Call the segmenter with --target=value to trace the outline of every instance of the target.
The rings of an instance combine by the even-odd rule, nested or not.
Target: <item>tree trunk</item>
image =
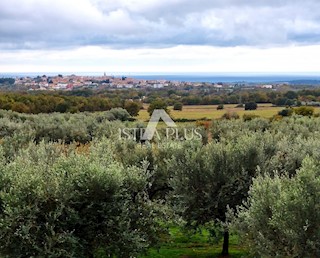
[[[224,233],[224,239],[222,253],[223,256],[228,256],[229,254],[229,233],[230,232],[226,231]]]

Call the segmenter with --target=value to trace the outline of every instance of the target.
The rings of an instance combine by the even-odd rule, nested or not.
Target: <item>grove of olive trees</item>
[[[319,163],[320,155],[320,118],[296,115],[273,121],[258,118],[212,121],[208,128],[199,128],[207,140],[193,139],[166,139],[149,142],[123,138],[119,131],[122,127],[142,128],[146,125],[131,121],[130,113],[122,109],[114,109],[104,112],[96,113],[62,114],[58,113],[30,115],[6,111],[0,111],[0,256],[9,257],[136,257],[152,247],[160,248],[169,226],[178,222],[187,228],[214,227],[222,233],[221,249],[224,255],[228,254],[229,235],[237,233],[243,241],[243,246],[255,257],[318,257],[320,253],[320,187]]]

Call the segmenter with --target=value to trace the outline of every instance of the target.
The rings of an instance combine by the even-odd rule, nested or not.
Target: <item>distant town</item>
[[[68,76],[63,75],[49,76],[45,75],[33,77],[28,76],[12,78],[11,85],[16,88],[33,91],[39,90],[43,91],[47,90],[51,91],[58,90],[65,90],[65,91],[77,89],[95,89],[99,90],[108,89],[144,89],[148,88],[155,89],[161,89],[167,87],[185,87],[189,86],[194,87],[207,87],[229,91],[233,91],[234,88],[253,89],[261,88],[262,89],[275,89],[288,84],[286,83],[276,83],[272,84],[256,83],[232,83],[218,82],[214,83],[210,82],[191,82],[181,81],[159,80],[152,80],[132,78],[123,76],[122,77],[108,76],[105,74],[102,76],[78,76],[73,74]]]

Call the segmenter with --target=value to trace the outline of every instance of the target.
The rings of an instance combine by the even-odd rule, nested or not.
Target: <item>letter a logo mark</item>
[[[162,119],[168,127],[177,127],[176,125],[169,115],[162,109],[157,109],[155,110],[154,110],[147,127],[145,132],[142,138],[142,140],[148,140],[150,141],[153,137],[156,131],[157,124],[159,123],[160,119]]]

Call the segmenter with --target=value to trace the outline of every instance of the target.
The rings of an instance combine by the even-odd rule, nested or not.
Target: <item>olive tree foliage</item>
[[[142,103],[138,102],[130,101],[126,101],[124,105],[124,107],[128,112],[131,116],[135,117],[138,116],[139,112],[140,111],[142,107]]]
[[[68,143],[75,141],[81,143],[88,143],[95,137],[101,126],[105,126],[105,123],[117,121],[125,122],[132,119],[129,113],[125,110],[121,108],[115,108],[105,112],[89,113],[88,112],[73,114],[68,113],[64,114],[56,113],[48,114],[28,115],[16,113],[11,111],[0,111],[0,137],[12,136],[15,132],[26,131],[32,131],[34,141],[39,142],[43,140],[50,141],[62,141]]]
[[[208,141],[175,139],[156,139],[151,143],[142,143],[137,139],[122,139],[121,128],[141,128],[145,126],[131,121],[126,110],[117,109],[107,112],[72,114],[24,115],[9,111],[0,111],[1,146],[0,165],[0,255],[11,257],[31,256],[54,257],[84,257],[97,256],[98,252],[110,257],[114,256],[121,257],[136,256],[139,252],[156,243],[161,234],[159,224],[164,215],[159,210],[166,211],[170,204],[174,207],[170,210],[184,219],[189,227],[215,222],[227,222],[226,212],[229,207],[234,209],[249,197],[248,193],[254,177],[266,173],[271,177],[294,176],[301,167],[305,157],[309,156],[315,160],[320,160],[320,118],[312,118],[293,115],[278,121],[256,118],[249,121],[237,120],[215,120],[207,130],[203,129],[201,133],[206,135]],[[224,230],[224,253],[227,254],[228,232],[227,226]],[[165,134],[165,128],[158,131],[162,138]],[[78,145],[88,148],[82,152]]]
[[[107,119],[113,121],[111,120],[129,121],[131,116],[126,109],[120,108],[114,108],[109,111],[103,112],[107,115]],[[108,115],[110,115],[110,116],[108,119]]]
[[[95,257],[100,253],[107,257],[124,257],[135,256],[150,246],[156,243],[162,230],[159,225],[161,214],[158,204],[150,201],[147,194],[150,174],[143,167],[125,166],[114,160],[114,155],[107,147],[112,145],[111,141],[105,140],[99,144],[95,144],[89,154],[80,154],[70,148],[62,154],[61,149],[54,144],[42,143],[37,145],[31,144],[25,150],[21,150],[14,160],[8,163],[5,159],[1,149],[0,176],[0,255],[7,257]]]
[[[167,163],[173,176],[171,183],[173,190],[173,201],[181,215],[186,220],[187,225],[196,227],[211,222],[225,222],[226,218],[226,212],[228,207],[235,207],[240,204],[245,199],[252,180],[256,173],[256,167],[259,165],[264,165],[274,152],[270,142],[263,144],[261,135],[256,134],[252,137],[248,135],[240,136],[239,139],[229,141],[225,138],[219,142],[213,142],[196,150],[184,149],[184,155],[176,156],[169,160]],[[226,229],[224,236],[224,243],[223,254],[228,254],[228,230]]]
[[[312,116],[314,113],[314,108],[312,107],[304,106],[300,106],[302,107],[295,108],[294,111],[297,115],[308,116]]]
[[[150,104],[147,110],[150,116],[152,115],[153,111],[157,109],[161,109],[165,110],[165,112],[169,113],[168,104],[162,99],[161,98],[157,98],[157,99],[150,103]]]
[[[295,176],[291,177],[287,174],[272,176],[267,174],[258,176],[254,181],[249,193],[249,198],[243,205],[239,207],[237,216],[233,223],[233,227],[237,230],[244,242],[248,245],[251,252],[254,257],[320,257],[320,166],[319,162],[307,157]]]
[[[253,133],[258,132],[262,133],[269,130],[270,129],[272,125],[268,120],[260,118],[257,118],[250,121],[246,122],[240,119],[234,120],[236,119],[230,120],[226,119],[213,121],[211,128],[210,127],[210,132],[212,136],[213,140],[218,141],[223,138],[229,139],[236,138],[240,135],[245,134],[249,134]]]
[[[114,158],[126,166],[134,166],[142,167],[147,161],[147,169],[150,174],[149,180],[151,185],[148,190],[148,194],[151,199],[165,200],[168,193],[173,189],[170,185],[170,181],[174,174],[171,169],[167,164],[173,157],[182,158],[185,154],[185,150],[194,151],[196,152],[202,145],[201,140],[191,141],[186,141],[178,142],[165,140],[156,145],[146,144],[138,144],[133,141],[123,140],[125,141],[117,141],[112,145]]]
[[[318,130],[319,120],[300,118],[293,118],[280,122],[272,123],[262,119],[256,119],[247,122],[241,121],[218,121],[213,125],[212,134],[214,140],[207,145],[195,150],[184,149],[184,155],[179,156],[175,155],[167,161],[168,170],[174,175],[171,181],[171,185],[173,189],[173,197],[175,208],[186,221],[188,225],[195,226],[202,225],[214,221],[226,222],[226,211],[239,205],[248,197],[248,191],[252,183],[252,179],[258,175],[258,171],[275,176],[275,171],[281,174],[295,175],[297,169],[301,167],[303,159],[308,155],[317,160],[320,156],[319,143],[320,135]],[[223,253],[227,255],[228,230],[226,227],[225,232]]]

